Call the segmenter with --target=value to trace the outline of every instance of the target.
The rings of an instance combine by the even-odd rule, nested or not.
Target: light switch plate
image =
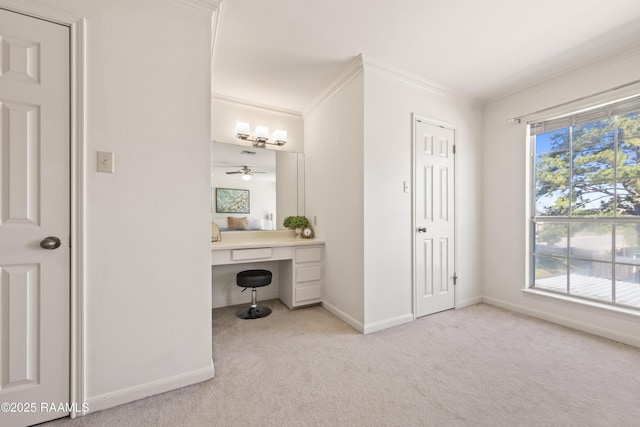
[[[110,173],[114,173],[114,156],[113,152],[107,152],[97,151],[97,171],[100,172]]]

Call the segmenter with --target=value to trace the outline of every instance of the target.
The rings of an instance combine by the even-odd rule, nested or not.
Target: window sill
[[[545,291],[541,291],[529,288],[521,289],[523,293],[534,296],[554,300],[558,302],[564,302],[588,309],[601,314],[614,315],[618,317],[626,318],[627,320],[631,319],[636,321],[640,320],[640,310],[631,309],[599,303],[594,301],[584,300],[563,295]]]

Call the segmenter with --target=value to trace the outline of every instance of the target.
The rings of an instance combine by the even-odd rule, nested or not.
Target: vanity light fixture
[[[287,132],[283,130],[276,130],[273,136],[274,142],[269,142],[269,131],[268,127],[262,126],[257,126],[255,132],[255,139],[250,138],[250,134],[249,133],[250,127],[248,123],[241,122],[237,122],[236,127],[236,137],[239,139],[253,142],[253,145],[259,147],[263,147],[267,144],[279,146],[283,146],[287,141]]]

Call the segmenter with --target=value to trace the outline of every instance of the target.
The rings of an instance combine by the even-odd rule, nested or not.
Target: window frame
[[[542,134],[568,127],[570,136],[568,150],[569,167],[568,186],[573,187],[573,165],[574,154],[573,145],[573,127],[593,122],[615,116],[615,126],[613,130],[614,163],[614,203],[618,203],[618,153],[620,128],[619,116],[628,113],[640,111],[640,94],[632,96],[556,117],[538,120],[527,123],[527,147],[528,153],[527,176],[528,182],[527,205],[527,236],[526,240],[527,266],[526,290],[539,291],[546,294],[557,295],[576,302],[590,301],[600,304],[607,308],[629,310],[640,314],[640,305],[619,304],[616,297],[617,286],[616,275],[617,266],[625,266],[640,271],[640,261],[636,263],[620,261],[616,249],[616,236],[620,225],[634,224],[640,227],[640,216],[614,214],[610,216],[588,216],[572,215],[573,197],[569,196],[569,205],[567,215],[537,215],[536,191],[537,187],[536,176],[536,160],[538,156],[536,149],[536,136]],[[600,262],[610,265],[610,301],[582,296],[571,293],[571,261]],[[572,256],[571,233],[572,224],[601,224],[610,226],[611,255],[609,260],[605,260]],[[553,255],[536,252],[536,234],[539,224],[567,224],[566,250],[564,255]],[[536,287],[536,263],[542,257],[559,260],[566,264],[565,292]],[[568,193],[572,194],[573,188]],[[640,287],[640,279],[637,282]]]

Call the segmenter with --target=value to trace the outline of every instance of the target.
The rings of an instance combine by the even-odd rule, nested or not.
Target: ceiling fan
[[[248,166],[242,166],[240,170],[238,171],[226,172],[226,174],[242,174],[242,179],[246,181],[247,181],[251,180],[251,176],[254,174],[258,174],[265,173],[267,172],[252,171]]]

